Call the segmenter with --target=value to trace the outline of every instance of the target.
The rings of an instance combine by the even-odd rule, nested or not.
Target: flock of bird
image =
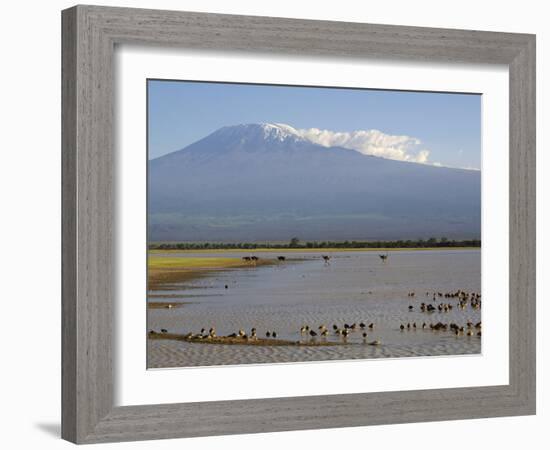
[[[365,344],[378,346],[382,344],[379,339],[367,342],[368,334],[365,330],[367,329],[371,331],[375,328],[374,322],[367,325],[362,321],[358,324],[355,322],[351,324],[345,323],[341,327],[336,324],[332,324],[332,332],[334,336],[340,337],[343,342],[347,342],[347,338],[354,332],[359,331]],[[301,336],[309,336],[310,340],[315,340],[319,337],[324,340],[331,334],[328,327],[324,324],[319,325],[317,328],[318,331],[306,324],[300,328],[300,332]]]
[[[481,293],[469,292],[461,290],[457,290],[459,291],[446,293],[436,292],[431,293],[426,291],[426,296],[432,296],[432,302],[436,302],[437,298],[444,298],[448,299],[453,298],[458,298],[455,306],[452,302],[441,302],[436,306],[432,303],[421,302],[419,308],[422,313],[429,313],[437,311],[440,312],[450,312],[456,305],[456,308],[464,311],[469,306],[475,310],[481,309]],[[408,297],[414,297],[416,293],[412,292],[408,292]],[[411,303],[408,307],[409,311],[413,311],[414,307]]]
[[[400,330],[403,331],[415,330],[420,328],[424,330],[429,329],[432,331],[445,331],[449,330],[453,332],[457,336],[463,335],[472,336],[475,334],[479,337],[481,337],[481,322],[479,322],[474,325],[472,321],[468,321],[465,326],[460,326],[453,322],[449,323],[445,323],[438,321],[440,322],[427,324],[428,323],[423,322],[421,326],[417,326],[416,322],[404,324],[400,324]]]
[[[257,329],[253,327],[248,334],[244,329],[240,329],[238,332],[223,336],[217,336],[215,327],[211,327],[209,330],[202,328],[199,333],[189,332],[183,335],[184,338],[190,340],[211,339],[220,337],[229,338],[241,338],[244,340],[253,340],[258,339]],[[266,331],[265,335],[267,339],[268,338],[277,338],[277,331]],[[168,330],[163,328],[159,331],[163,334],[167,334]],[[156,334],[156,331],[152,330],[151,329],[150,334]]]
[[[421,302],[419,308],[420,312],[429,314],[435,312],[446,313],[452,310],[456,307],[459,310],[465,310],[469,307],[473,310],[477,310],[481,309],[481,293],[469,292],[462,290],[458,290],[454,292],[426,292],[426,297],[432,297],[432,303]],[[465,326],[461,326],[453,322],[447,323],[439,321],[436,324],[423,322],[421,326],[417,326],[416,322],[404,324],[400,324],[400,330],[402,331],[420,328],[435,331],[445,331],[450,330],[457,336],[464,335],[481,337],[481,321],[474,325],[472,321],[468,320]],[[457,299],[456,303],[448,301],[439,303],[435,307],[433,303],[442,298],[449,299]],[[414,305],[410,304],[408,307],[409,313],[415,310]],[[415,292],[409,292],[407,297],[415,297]]]
[[[223,336],[217,336],[215,327],[211,327],[210,329],[202,328],[199,333],[188,332],[182,336],[188,340],[214,339],[219,337],[233,339],[254,340],[258,340],[258,332],[256,327],[251,328],[249,334],[242,328],[236,332]],[[381,345],[380,340],[367,341],[368,334],[365,330],[373,330],[375,326],[372,322],[368,326],[362,322],[361,323],[345,324],[341,328],[335,324],[333,326],[333,332],[335,336],[340,336],[343,342],[347,343],[347,337],[352,333],[356,331],[360,331],[365,344],[376,346]],[[324,341],[329,334],[329,329],[323,324],[318,327],[318,332],[308,325],[303,325],[300,330],[300,336],[308,336],[311,342],[315,342],[318,336]],[[265,332],[265,338],[271,338],[276,339],[278,336],[277,331],[269,330]],[[167,334],[168,330],[164,328],[160,330],[160,334]],[[152,329],[149,333],[154,336],[157,332]]]
[[[299,331],[301,337],[314,342],[319,338],[323,342],[330,336],[334,336],[340,339],[342,343],[347,343],[348,336],[359,332],[364,344],[375,346],[381,345],[381,341],[377,339],[369,341],[367,331],[371,332],[376,328],[373,322],[368,324],[362,322],[345,323],[341,326],[333,323],[331,331],[324,323],[316,327],[308,324],[302,325]],[[448,323],[439,321],[435,323],[429,323],[423,322],[420,326],[416,322],[401,323],[399,328],[401,332],[420,329],[434,331],[451,331],[457,336],[465,335],[481,337],[481,321],[474,324],[470,319],[462,326],[454,322]],[[481,309],[481,295],[477,293],[470,293],[461,290],[451,293],[433,293],[433,302],[439,297],[459,299],[455,306],[464,311],[468,306],[473,309]],[[456,307],[451,303],[439,303],[436,307],[423,301],[419,308],[422,313],[447,312]],[[243,328],[235,332],[222,337],[235,339],[252,340],[258,339],[258,328],[254,327],[247,333]],[[209,329],[203,328],[197,334],[190,332],[183,337],[190,340],[212,339],[217,337],[215,326]],[[278,333],[273,330],[267,330],[264,337],[268,339],[278,337]],[[415,297],[415,292],[409,292],[407,297]],[[414,305],[409,305],[409,312],[414,311]],[[161,333],[168,333],[167,329],[161,329]],[[432,295],[427,291],[426,296]],[[156,334],[152,330],[150,334]]]

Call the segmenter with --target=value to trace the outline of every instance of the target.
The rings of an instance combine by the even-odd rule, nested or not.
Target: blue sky
[[[326,145],[348,146],[364,153],[431,164],[467,168],[480,168],[481,152],[481,95],[322,88],[149,80],[148,85],[149,159],[178,150],[206,136],[222,126],[264,122],[288,124],[309,136],[317,136],[311,129],[318,129],[344,133],[337,136],[330,133],[324,135]],[[350,134],[356,130],[377,130],[381,133]]]

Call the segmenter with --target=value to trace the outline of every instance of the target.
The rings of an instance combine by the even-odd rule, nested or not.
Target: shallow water
[[[304,341],[312,338],[300,335],[300,327],[306,324],[316,330],[322,323],[330,329],[327,341],[342,342],[342,338],[332,335],[332,324],[375,323],[375,330],[367,330],[367,342],[380,339],[381,345],[377,347],[365,345],[360,331],[354,332],[347,338],[346,345],[326,347],[298,347],[236,346],[148,340],[148,367],[173,367],[369,358],[469,354],[481,352],[481,338],[456,335],[451,332],[424,330],[399,331],[400,324],[451,322],[464,326],[469,319],[475,323],[481,320],[481,312],[469,307],[465,310],[454,309],[446,313],[422,313],[419,308],[421,302],[437,304],[441,302],[457,305],[457,299],[438,298],[432,302],[432,292],[453,292],[459,290],[480,292],[480,250],[436,250],[432,251],[392,251],[384,264],[375,251],[331,252],[330,266],[324,263],[320,254],[315,252],[287,253],[287,261],[275,265],[220,271],[206,277],[187,282],[168,294],[189,297],[179,300],[192,302],[180,308],[148,310],[148,328],[157,330],[165,328],[174,333],[198,332],[203,328],[215,327],[218,335],[226,335],[242,329],[248,331],[254,326],[262,338],[266,331],[277,331],[278,338]],[[243,257],[243,252],[204,253],[196,252],[184,256]],[[274,259],[277,253],[254,253],[261,258]],[[411,313],[407,308],[411,303],[415,307]],[[410,292],[415,292],[414,298],[406,296]]]

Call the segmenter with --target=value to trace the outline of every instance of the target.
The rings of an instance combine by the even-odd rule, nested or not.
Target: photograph
[[[479,93],[429,92],[326,86],[302,86],[183,80],[147,79],[147,265],[147,369],[392,358],[479,355],[482,351],[481,243],[482,97]]]

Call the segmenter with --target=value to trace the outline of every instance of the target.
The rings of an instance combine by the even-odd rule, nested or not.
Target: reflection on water
[[[383,344],[379,347],[365,346],[360,332],[351,333],[345,346],[329,347],[274,347],[211,345],[171,341],[148,341],[148,367],[167,367],[346,359],[480,353],[482,340],[478,337],[456,336],[450,332],[437,332],[420,329],[422,323],[451,322],[464,326],[469,319],[475,323],[481,320],[481,310],[455,308],[448,312],[422,313],[419,308],[420,301],[436,305],[442,301],[456,304],[457,299],[432,298],[432,292],[454,292],[458,290],[480,292],[480,250],[437,250],[433,251],[392,251],[386,263],[382,262],[377,253],[369,251],[345,252],[331,252],[330,266],[324,263],[319,252],[287,253],[287,261],[274,265],[222,271],[181,285],[181,289],[170,291],[171,295],[194,296],[192,303],[181,308],[148,310],[148,329],[165,328],[175,333],[198,332],[203,328],[215,327],[219,335],[226,335],[241,329],[249,330],[255,326],[260,337],[267,331],[276,331],[279,338],[295,340],[311,339],[300,334],[300,328],[306,324],[317,330],[320,325],[326,325],[331,332],[326,339],[341,343],[341,338],[332,334],[332,326],[364,322],[376,324],[374,330],[368,330],[368,342],[378,338]],[[243,253],[186,253],[185,257],[242,257]],[[419,328],[415,331],[400,331],[400,324],[416,323]],[[261,258],[276,259],[277,253],[254,253]],[[415,298],[408,297],[408,292],[415,292]],[[413,305],[413,311],[409,311],[408,305]]]

